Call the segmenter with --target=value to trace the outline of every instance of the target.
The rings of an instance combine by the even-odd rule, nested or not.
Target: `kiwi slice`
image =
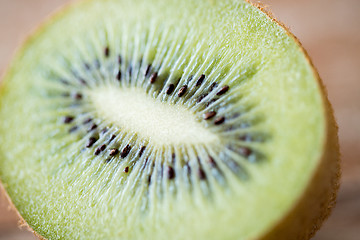
[[[338,157],[337,130],[331,109],[318,75],[298,41],[280,24],[252,4],[241,0],[212,1],[208,0],[137,0],[131,1],[109,0],[103,1],[87,0],[68,6],[49,20],[34,33],[17,54],[2,82],[0,100],[0,176],[4,187],[18,211],[31,228],[44,238],[55,239],[309,239],[327,216],[334,202],[338,183]]]

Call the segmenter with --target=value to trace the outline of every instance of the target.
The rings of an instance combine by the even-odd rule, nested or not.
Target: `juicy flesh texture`
[[[261,236],[286,214],[301,196],[318,164],[325,136],[324,110],[320,89],[311,67],[300,48],[286,32],[257,9],[242,1],[190,1],[158,1],[97,1],[91,0],[74,5],[56,16],[30,39],[15,59],[2,84],[0,103],[0,178],[18,210],[33,229],[48,239],[142,239],[147,238],[162,239],[253,239]],[[82,69],[83,61],[97,59],[111,69],[111,63],[120,53],[124,61],[132,61],[135,67],[140,58],[158,67],[159,75],[164,74],[171,79],[180,77],[179,88],[191,76],[207,75],[204,88],[214,81],[229,85],[233,98],[224,97],[224,102],[228,101],[250,121],[254,115],[262,120],[240,133],[269,133],[269,139],[261,143],[251,142],[251,146],[259,150],[265,159],[257,164],[242,158],[236,160],[246,174],[233,174],[234,165],[226,166],[220,153],[230,139],[214,133],[208,125],[188,111],[182,100],[176,101],[176,106],[167,106],[165,111],[175,112],[174,117],[166,116],[168,124],[177,124],[175,108],[184,111],[182,124],[186,124],[191,131],[177,132],[184,140],[160,137],[144,153],[149,159],[136,157],[139,150],[132,149],[123,160],[106,162],[102,155],[94,155],[94,150],[84,147],[90,134],[85,131],[81,135],[69,133],[69,128],[58,119],[69,113],[61,107],[72,101],[56,97],[66,87],[53,82],[52,72],[71,79],[69,68]],[[131,86],[142,92],[148,85],[135,85],[141,81],[128,74],[120,85],[114,84],[117,72],[109,72],[102,66],[98,72],[105,75],[91,75],[95,85],[102,81],[111,86],[111,94],[89,93],[93,100],[89,105],[94,115],[117,128],[135,132],[128,136],[117,135],[120,151],[138,139],[149,144],[150,129],[139,121],[133,126],[118,118],[133,120],[136,116],[107,114],[115,108],[102,108],[103,102],[119,101],[116,88]],[[215,158],[224,177],[223,182],[206,161],[207,153]],[[173,164],[174,178],[161,177],[164,172],[174,152],[178,160]],[[160,104],[148,94],[150,107]],[[111,57],[104,55],[104,46],[110,47]],[[72,85],[75,92],[83,89],[80,83]],[[156,127],[159,131],[170,127],[165,125]],[[203,180],[199,166],[208,178]],[[76,105],[70,113],[77,116]],[[189,137],[190,147],[183,142]],[[187,161],[192,171],[185,170]],[[195,130],[198,140],[191,138]],[[198,147],[195,143],[202,143],[204,147]]]

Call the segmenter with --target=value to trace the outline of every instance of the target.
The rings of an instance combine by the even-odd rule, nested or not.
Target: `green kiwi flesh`
[[[15,207],[33,230],[48,239],[261,239],[284,220],[304,197],[320,167],[327,171],[323,163],[328,148],[329,128],[328,105],[316,73],[298,42],[284,29],[257,8],[245,1],[235,0],[214,1],[170,0],[101,1],[87,0],[70,6],[50,19],[29,39],[16,56],[2,82],[0,100],[0,178]],[[294,233],[293,239],[300,239],[301,233]],[[309,226],[304,224],[304,231],[309,231]]]

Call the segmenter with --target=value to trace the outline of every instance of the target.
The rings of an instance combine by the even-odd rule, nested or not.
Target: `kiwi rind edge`
[[[285,30],[286,34],[293,39],[303,53],[313,71],[313,73],[319,84],[323,102],[324,115],[326,118],[326,137],[322,149],[322,156],[315,171],[309,181],[305,190],[300,198],[294,204],[291,210],[278,222],[272,226],[274,227],[257,239],[262,240],[299,239],[299,240],[310,239],[319,230],[323,223],[330,215],[332,210],[336,204],[336,199],[340,183],[341,174],[340,163],[340,156],[338,136],[338,127],[334,115],[333,109],[328,99],[327,92],[318,72],[300,41],[291,33],[288,27],[274,17],[267,6],[259,2],[254,2],[250,0],[244,0],[262,12],[272,21]],[[23,42],[18,50],[16,55],[21,55],[26,46],[40,34],[45,27],[67,12],[67,10],[86,0],[76,2],[69,2],[48,16]],[[17,214],[19,218],[18,227],[27,229],[37,237],[42,240],[47,240],[33,230],[27,223],[16,208],[6,191],[0,179],[0,191],[9,202],[9,208]],[[11,68],[8,67],[1,78],[11,75]],[[5,83],[0,81],[0,94],[2,89],[1,85]]]
[[[261,11],[272,21],[284,29],[288,36],[292,38],[304,54],[320,87],[324,108],[324,116],[326,116],[326,140],[323,144],[323,154],[313,175],[308,184],[306,189],[303,194],[284,218],[276,224],[276,226],[260,239],[264,240],[287,239],[293,239],[296,235],[296,239],[309,239],[314,236],[316,232],[320,229],[323,223],[330,215],[333,208],[335,207],[337,195],[340,185],[341,172],[340,161],[340,156],[338,134],[338,127],[334,115],[334,111],[329,101],[327,91],[316,68],[313,63],[309,55],[302,45],[298,38],[294,35],[286,25],[276,19],[268,7],[261,3],[249,0],[245,0],[253,6],[257,8]]]

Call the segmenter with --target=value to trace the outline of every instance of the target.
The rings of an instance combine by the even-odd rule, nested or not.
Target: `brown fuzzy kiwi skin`
[[[284,24],[274,18],[272,14],[266,6],[258,2],[253,2],[250,0],[245,0],[265,14],[272,21],[284,29],[288,36],[292,38],[303,52],[312,68],[321,90],[324,109],[324,115],[326,118],[326,136],[323,145],[323,153],[318,165],[303,194],[293,206],[289,212],[277,223],[275,223],[273,228],[262,236],[256,239],[259,240],[307,240],[314,236],[317,230],[319,230],[322,224],[329,216],[336,203],[336,198],[340,183],[341,172],[340,167],[340,156],[338,138],[338,127],[335,120],[332,107],[328,99],[326,89],[320,77],[309,56],[298,39],[296,38]],[[31,34],[28,37],[18,52],[17,56],[20,56],[27,45],[28,45],[41,34],[43,28],[47,26],[67,12],[68,9],[74,7],[75,2],[70,2],[56,11],[55,14],[50,14],[44,22]],[[8,195],[0,179],[0,192],[4,194],[10,204],[10,208],[15,211],[19,218],[19,227],[26,228],[41,240],[46,240],[29,226],[18,211]],[[7,73],[2,76],[11,76],[12,69],[9,67]],[[75,5],[82,3],[90,0],[83,0],[75,3]],[[0,94],[3,87],[1,86],[4,82],[0,83]]]
[[[21,215],[13,203],[10,197],[6,192],[4,184],[3,184],[0,179],[0,195],[3,195],[9,204],[8,210],[14,212],[18,217],[18,227],[21,229],[26,229],[34,234],[38,239],[43,240],[47,240],[44,238],[36,232],[29,226],[25,220]]]

